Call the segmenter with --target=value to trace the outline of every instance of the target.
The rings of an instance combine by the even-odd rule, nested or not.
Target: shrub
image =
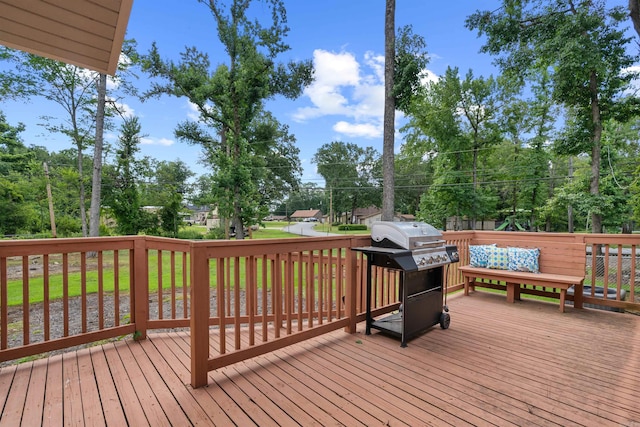
[[[367,230],[367,225],[365,224],[342,224],[338,226],[338,230],[341,231],[348,231],[363,230]]]
[[[215,240],[224,239],[225,237],[225,232],[223,228],[212,228],[208,231],[204,237],[206,239],[210,239]]]
[[[177,234],[177,238],[181,239],[196,240],[200,240],[204,238],[204,237],[203,233],[199,230],[198,229],[194,229],[188,228],[190,229],[180,229]]]

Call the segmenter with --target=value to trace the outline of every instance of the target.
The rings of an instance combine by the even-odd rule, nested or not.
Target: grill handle
[[[419,248],[427,246],[440,246],[446,242],[443,240],[438,240],[436,241],[431,241],[427,242],[423,241],[418,241],[414,242],[415,246]]]

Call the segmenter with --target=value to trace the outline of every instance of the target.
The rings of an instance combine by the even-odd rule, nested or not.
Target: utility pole
[[[329,213],[329,231],[333,230],[332,229],[333,217],[333,208],[332,191],[332,187],[330,187],[330,203],[329,208],[330,206]]]
[[[49,173],[47,163],[43,161],[43,166],[45,174],[46,182],[46,186],[49,208],[52,236],[54,238],[58,237],[57,236],[53,203],[52,193],[51,189]]]

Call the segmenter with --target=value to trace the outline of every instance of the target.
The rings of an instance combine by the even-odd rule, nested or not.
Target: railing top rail
[[[501,240],[507,237],[515,242],[522,240],[558,241],[591,244],[620,244],[635,245],[640,244],[640,234],[601,234],[542,232],[502,231],[480,230],[466,230],[462,231],[447,231],[443,233],[444,237],[451,240],[458,239],[472,238],[475,236],[485,239],[491,238],[491,236],[500,236]]]
[[[112,237],[69,238],[49,239],[15,240],[0,241],[0,257],[22,256],[80,252],[88,252],[95,251],[132,249],[136,240],[143,240],[146,236],[116,236]]]
[[[242,256],[250,256],[279,253],[346,248],[365,245],[370,243],[370,236],[366,235],[350,236],[305,237],[299,238],[229,241],[225,240],[195,241],[191,242],[193,249],[208,249],[208,258]]]

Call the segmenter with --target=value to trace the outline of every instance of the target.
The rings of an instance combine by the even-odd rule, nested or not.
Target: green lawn
[[[253,239],[298,238],[302,236],[281,231],[290,222],[266,222],[264,227],[252,232]],[[110,267],[113,263],[113,251],[104,251],[103,290],[106,294],[114,291],[114,269]],[[23,301],[23,284],[22,279],[8,279],[7,297],[9,306],[21,305]],[[29,278],[29,303],[41,303],[44,299],[44,280],[42,275]],[[63,277],[61,272],[54,271],[49,274],[49,300],[62,299],[64,290]],[[98,275],[96,259],[87,259],[86,293],[98,293]],[[126,253],[120,252],[119,287],[120,292],[128,292],[130,287],[128,257]],[[157,251],[149,251],[149,292],[157,292],[158,272]],[[81,286],[82,280],[80,271],[75,271],[68,274],[67,292],[70,297],[81,295],[82,291]],[[170,258],[166,253],[162,258],[162,274],[163,288],[170,287],[171,279],[170,275],[171,271]],[[177,286],[181,286],[182,270],[181,256],[176,257],[175,273],[178,280]],[[69,254],[69,266],[71,271],[80,265],[79,254]],[[338,231],[336,227],[332,227],[330,232],[342,234],[366,234],[370,231]],[[49,262],[61,266],[61,256],[52,255]],[[315,230],[325,232],[330,229],[325,224],[317,224]],[[206,233],[206,227],[193,226],[188,229],[197,230]],[[212,283],[215,283],[215,272],[212,267]],[[240,268],[242,277],[244,274],[244,268]]]

